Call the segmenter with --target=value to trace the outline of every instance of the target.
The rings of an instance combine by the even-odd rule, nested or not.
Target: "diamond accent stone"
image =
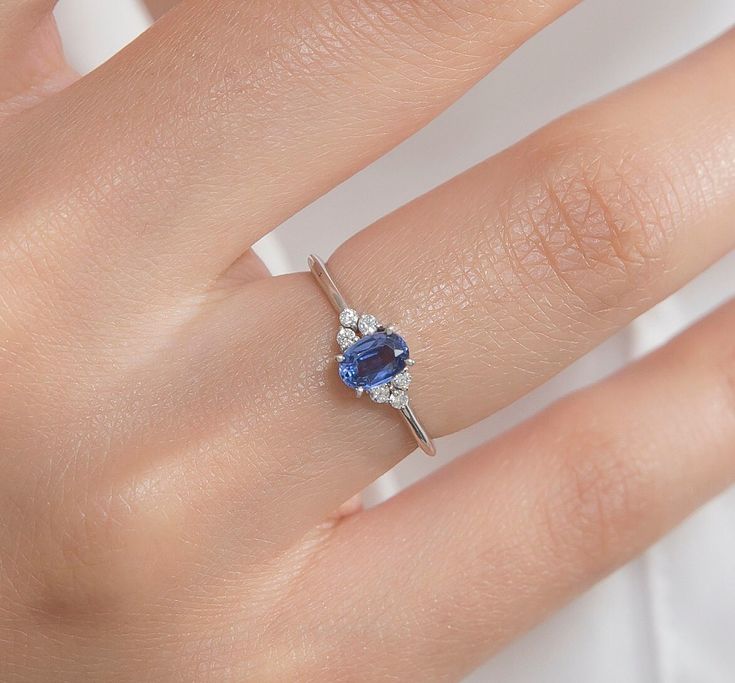
[[[407,406],[409,398],[407,392],[399,390],[396,390],[391,393],[390,400],[390,405],[394,408],[401,409]]]
[[[357,329],[358,322],[359,318],[358,314],[355,310],[351,309],[345,309],[340,313],[339,318],[340,324],[344,327],[355,329]]]
[[[388,403],[391,397],[391,393],[389,384],[383,384],[369,391],[370,398],[377,403]]]
[[[412,378],[408,370],[404,370],[404,371],[395,376],[392,381],[392,385],[397,389],[404,390],[408,388],[412,380]]]
[[[358,325],[359,330],[361,334],[366,335],[370,335],[375,333],[379,327],[379,323],[375,316],[369,314],[365,314],[360,317]]]
[[[342,327],[337,334],[337,341],[341,349],[344,350],[356,342],[359,338],[356,332],[350,328]]]

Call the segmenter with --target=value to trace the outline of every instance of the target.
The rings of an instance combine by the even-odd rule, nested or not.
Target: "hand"
[[[656,354],[606,382],[575,395],[375,509],[333,511],[412,450],[410,437],[391,408],[356,402],[335,375],[335,315],[307,273],[271,278],[249,248],[259,237],[427,122],[528,37],[571,6],[571,0],[184,1],[104,67],[77,81],[64,64],[48,13],[52,0],[2,0],[0,6],[0,517],[0,678],[4,681],[453,681],[594,581],[636,554],[735,477],[735,307],[726,307]],[[337,250],[329,265],[352,301],[405,329],[417,362],[411,401],[434,436],[452,433],[490,414],[536,386],[732,248],[735,201],[735,35],[728,35],[682,63],[559,121],[361,232]]]

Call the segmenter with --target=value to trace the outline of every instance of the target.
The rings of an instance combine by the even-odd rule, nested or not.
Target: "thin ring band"
[[[357,316],[337,287],[324,262],[318,256],[310,255],[308,259],[308,266],[315,279],[340,317],[340,323],[346,318],[352,317],[353,327],[357,327]],[[436,450],[433,442],[408,402],[406,391],[395,391],[405,400],[405,404],[394,404],[408,426],[417,444],[424,453],[430,456],[435,456]],[[390,335],[394,334],[393,329],[380,327],[374,317],[366,315],[359,322],[359,329],[369,336],[372,331]],[[347,339],[340,343],[344,350],[349,354],[349,345],[345,348],[346,342],[359,343],[359,338],[350,328],[341,327],[340,331]],[[414,361],[408,360],[408,350],[405,346],[406,365],[412,365]],[[356,392],[359,397],[363,392],[362,387],[357,387]],[[379,400],[372,394],[373,399],[377,402],[387,402],[387,400]],[[345,356],[339,355],[337,359],[343,361]],[[363,326],[364,319],[370,320]],[[405,370],[400,374],[407,375]],[[372,321],[373,325],[368,324]]]

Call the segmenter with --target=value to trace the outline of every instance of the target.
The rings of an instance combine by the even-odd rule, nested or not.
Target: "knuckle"
[[[560,284],[592,311],[626,306],[630,296],[665,270],[674,236],[681,199],[673,180],[660,170],[661,165],[639,153],[641,147],[633,140],[598,134],[581,133],[573,142],[562,140],[533,151],[528,158],[534,185],[518,199],[517,217],[507,234],[507,250],[523,272],[533,280]]]
[[[99,617],[124,610],[145,591],[153,587],[153,578],[157,565],[153,553],[156,521],[150,513],[145,511],[146,503],[135,500],[135,493],[116,491],[93,493],[72,500],[62,499],[41,507],[31,505],[34,532],[27,555],[31,567],[23,601],[32,613],[53,621],[89,623]]]
[[[552,480],[556,487],[543,500],[541,514],[541,531],[547,547],[556,560],[576,568],[581,576],[594,576],[606,572],[618,557],[625,556],[626,548],[637,547],[642,525],[651,517],[657,496],[655,480],[624,435],[596,419],[597,410],[591,410],[583,393],[564,401],[565,421],[563,445],[554,459]]]

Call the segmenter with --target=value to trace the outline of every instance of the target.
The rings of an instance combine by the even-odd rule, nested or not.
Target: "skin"
[[[307,273],[271,278],[249,249],[257,238],[429,121],[525,40],[574,4],[560,0],[343,0],[164,3],[156,26],[97,71],[80,80],[65,65],[46,0],[0,0],[0,516],[0,678],[4,681],[452,681],[644,548],[735,477],[735,307],[727,306],[649,358],[555,406],[375,509],[343,504],[413,449],[404,427],[389,409],[355,402],[335,376],[334,314]],[[350,298],[410,332],[416,381],[411,400],[433,435],[449,434],[487,416],[542,382],[733,248],[735,199],[735,35],[726,35],[700,52],[630,88],[565,117],[359,233],[334,253],[329,265]]]

